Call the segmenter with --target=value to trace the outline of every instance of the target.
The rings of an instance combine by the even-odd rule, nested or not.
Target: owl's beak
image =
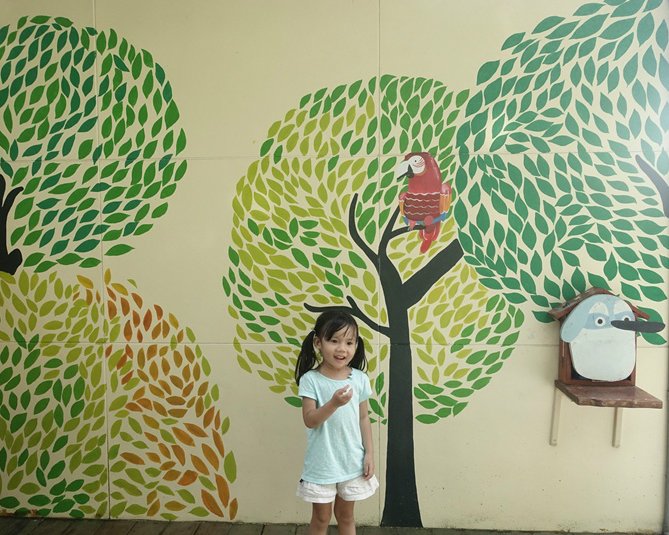
[[[628,321],[614,320],[610,322],[612,326],[622,330],[646,333],[655,333],[661,331],[665,326],[662,322],[639,321]]]

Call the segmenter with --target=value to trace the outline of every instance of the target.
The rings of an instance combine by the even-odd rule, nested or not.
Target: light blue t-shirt
[[[316,400],[317,409],[328,402],[336,391],[351,383],[353,390],[353,397],[347,404],[339,408],[321,425],[313,429],[307,428],[307,448],[302,476],[303,481],[321,484],[328,484],[342,482],[362,475],[365,454],[360,427],[360,404],[371,396],[371,388],[366,373],[352,368],[349,378],[345,380],[334,380],[326,377],[316,370],[311,370],[300,378],[299,395]]]

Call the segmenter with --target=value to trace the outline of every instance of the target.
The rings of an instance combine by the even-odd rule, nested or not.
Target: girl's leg
[[[339,535],[355,535],[356,531],[355,527],[354,510],[355,501],[348,501],[344,500],[337,494],[334,504],[334,511],[338,526]]]
[[[326,535],[332,514],[332,502],[328,503],[312,503],[312,517],[310,525],[310,535]]]

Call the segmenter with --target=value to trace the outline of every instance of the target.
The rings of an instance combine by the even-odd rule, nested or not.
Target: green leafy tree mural
[[[145,516],[174,520],[183,515],[235,519],[239,504],[229,488],[238,475],[234,453],[225,449],[223,438],[231,426],[218,407],[219,387],[209,381],[211,370],[191,330],[180,326],[178,319],[157,305],[147,306],[131,284],[126,286],[112,280],[109,270],[105,274],[105,288],[97,289],[91,280],[80,276],[76,285],[65,285],[54,271],[47,276],[21,270],[17,276],[0,273],[0,306],[4,312],[0,321],[0,364],[0,507],[18,514],[86,516]],[[109,332],[108,344],[101,344],[102,332]]]
[[[585,4],[571,18],[549,17],[528,34],[511,35],[503,45],[506,55],[481,67],[478,75],[479,89],[468,101],[465,114],[468,119],[458,131],[460,165],[454,185],[461,194],[455,213],[467,262],[476,268],[486,287],[503,291],[507,301],[518,304],[530,299],[537,307],[533,314],[541,321],[550,321],[545,312],[554,304],[577,295],[589,285],[615,290],[636,303],[664,301],[663,278],[656,270],[669,267],[667,225],[667,186],[664,179],[669,171],[669,159],[666,151],[669,126],[669,69],[666,55],[669,34],[667,21],[652,14],[661,4],[660,0]],[[643,334],[652,343],[664,342],[660,334]],[[659,312],[640,306],[656,320]]]
[[[545,18],[532,32],[509,37],[499,57],[479,69],[476,90],[454,93],[435,80],[387,75],[310,94],[270,128],[259,157],[239,182],[235,198],[230,265],[222,284],[231,301],[227,312],[237,321],[235,344],[241,368],[262,378],[291,405],[300,405],[292,377],[295,352],[318,311],[334,306],[347,308],[360,320],[362,337],[368,340],[375,398],[370,403],[373,417],[389,427],[383,525],[421,526],[413,462],[413,396],[423,408],[415,419],[428,425],[461,412],[472,394],[486,386],[511,353],[524,317],[515,305],[524,304],[539,321],[547,321],[546,310],[594,284],[618,291],[633,301],[666,299],[654,269],[668,265],[666,253],[667,170],[666,133],[669,129],[667,43],[667,24],[658,13],[660,0],[610,1],[583,5],[573,16]],[[424,255],[418,254],[418,234],[399,222],[398,194],[407,186],[394,178],[394,169],[408,152],[429,152],[454,190],[453,215],[443,223],[440,236]],[[644,335],[654,344],[663,341],[659,335]],[[629,145],[640,143],[636,155]],[[387,360],[388,377],[380,364]]]
[[[68,19],[36,16],[0,28],[0,222],[0,270],[12,274],[22,265],[42,272],[58,265],[97,266],[100,262],[100,243],[107,242],[106,255],[121,255],[132,249],[127,243],[129,236],[144,234],[151,229],[154,220],[167,212],[167,202],[186,170],[186,161],[175,159],[186,147],[185,133],[178,127],[179,113],[163,69],[146,50],[137,49],[113,30],[77,29]]]

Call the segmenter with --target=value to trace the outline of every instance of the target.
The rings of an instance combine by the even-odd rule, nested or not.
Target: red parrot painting
[[[446,219],[450,209],[451,199],[451,188],[449,184],[442,182],[442,175],[434,158],[429,152],[414,152],[406,155],[404,161],[396,168],[395,179],[409,178],[408,189],[399,195],[400,210],[405,223],[412,227],[419,225],[425,225],[419,232],[421,241],[420,252],[424,253],[429,249],[430,245],[438,236],[441,222]]]

